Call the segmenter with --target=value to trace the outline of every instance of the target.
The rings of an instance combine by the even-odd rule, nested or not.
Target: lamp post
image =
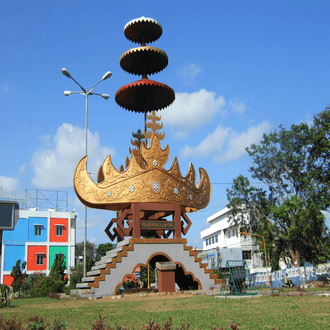
[[[83,88],[71,75],[68,71],[68,70],[64,68],[61,70],[62,74],[71,79],[80,87],[82,91],[64,91],[64,96],[68,96],[72,94],[78,94],[85,95],[85,155],[87,156],[87,142],[88,120],[88,96],[91,95],[96,95],[100,96],[106,100],[110,99],[108,94],[101,94],[92,92],[95,86],[99,84],[100,82],[109,78],[112,76],[112,73],[109,71],[105,73],[101,79],[90,88],[88,89]],[[86,277],[86,260],[87,258],[86,253],[87,231],[87,208],[85,205],[84,216],[84,277]],[[87,162],[86,164],[86,171],[87,169]]]

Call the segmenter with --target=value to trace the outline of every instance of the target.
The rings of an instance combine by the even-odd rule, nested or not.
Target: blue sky
[[[149,78],[168,84],[176,93],[176,101],[171,107],[158,113],[162,118],[166,135],[161,146],[169,145],[171,154],[168,169],[174,156],[178,157],[182,174],[186,173],[190,160],[196,168],[203,167],[208,173],[212,183],[212,198],[207,208],[190,215],[193,225],[186,236],[190,245],[201,247],[200,231],[206,228],[206,218],[226,205],[226,190],[234,178],[241,174],[247,175],[251,163],[244,150],[253,142],[258,143],[263,134],[275,129],[281,124],[287,127],[301,121],[311,121],[314,115],[323,110],[329,102],[329,23],[330,2],[325,0],[261,1],[256,0],[206,1],[63,1],[49,2],[12,0],[3,4],[0,16],[1,40],[0,67],[0,185],[3,189],[23,195],[26,188],[68,190],[69,194],[69,208],[78,211],[77,241],[83,240],[83,209],[72,188],[73,172],[80,158],[84,155],[85,99],[80,95],[63,96],[64,90],[77,90],[75,83],[61,74],[63,66],[86,88],[90,88],[110,69],[113,77],[99,84],[94,91],[111,95],[109,101],[93,95],[89,99],[89,170],[95,173],[107,154],[111,154],[114,165],[118,168],[124,163],[130,146],[131,133],[143,128],[143,115],[129,112],[119,107],[114,100],[115,93],[120,87],[141,78],[127,73],[120,68],[119,59],[122,53],[136,46],[124,37],[123,28],[128,21],[143,16],[156,19],[163,27],[163,36],[151,45],[163,50],[168,54],[169,64],[166,70]],[[114,213],[92,210],[88,212],[88,239],[98,244],[109,240],[103,231]]]

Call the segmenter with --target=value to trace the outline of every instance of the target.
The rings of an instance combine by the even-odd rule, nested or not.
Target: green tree
[[[95,262],[96,250],[96,246],[95,244],[88,241],[86,241],[86,256],[87,254],[86,263],[86,270],[87,272],[90,271]],[[76,243],[75,251],[76,255],[76,260],[78,260],[79,256],[84,256],[84,242],[79,242],[81,243]]]
[[[56,257],[50,271],[50,276],[57,281],[64,281],[66,266],[63,253],[58,255],[56,255]]]
[[[329,183],[325,180],[326,174],[319,174],[320,164],[328,160],[314,145],[316,140],[329,139],[329,130],[325,130],[320,123],[325,114],[321,112],[322,116],[314,117],[314,124],[311,128],[305,123],[293,125],[287,130],[281,126],[275,131],[265,135],[259,145],[253,144],[246,149],[253,162],[249,170],[253,179],[260,181],[268,188],[255,188],[246,177],[240,176],[234,180],[231,188],[227,190],[228,205],[231,209],[231,220],[241,226],[246,225],[243,214],[249,213],[251,231],[264,236],[270,253],[271,260],[274,267],[280,256],[289,255],[296,266],[300,266],[303,260],[310,261],[324,262],[329,257],[328,250],[328,229],[325,224],[325,217],[322,212],[329,208]],[[325,111],[329,119],[329,108]],[[323,145],[327,145],[326,140]]]
[[[113,247],[112,243],[102,243],[98,245],[96,249],[96,254],[95,261],[97,261],[101,260],[102,257],[106,255],[107,252],[112,250],[113,248]]]
[[[140,270],[140,279],[144,288],[147,288],[148,286],[148,266],[149,268],[149,284],[154,283],[155,283],[155,267],[154,269],[150,263],[147,267],[141,267]]]
[[[24,285],[24,283],[27,277],[27,273],[21,271],[24,270],[26,266],[26,262],[23,262],[22,265],[22,269],[21,268],[21,259],[20,259],[16,261],[16,265],[12,267],[11,275],[14,279],[11,286],[13,287],[13,291],[16,292],[18,291],[20,295],[22,289]]]

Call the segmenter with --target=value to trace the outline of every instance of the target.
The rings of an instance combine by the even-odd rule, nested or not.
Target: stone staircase
[[[76,284],[76,290],[71,290],[71,294],[76,294],[83,298],[98,297],[115,294],[118,288],[121,284],[125,276],[131,275],[136,264],[146,265],[151,258],[155,255],[164,255],[171,261],[184,268],[185,274],[190,274],[199,284],[199,289],[206,290],[212,288],[216,288],[220,282],[212,272],[211,270],[207,269],[207,264],[203,263],[201,258],[198,258],[198,253],[191,248],[193,247],[187,245],[186,239],[134,239],[130,238],[122,241],[117,244],[116,248],[110,251],[95,264],[82,280],[82,283]]]
[[[116,248],[111,250],[106,253],[106,256],[102,257],[100,261],[96,262],[94,266],[92,267],[91,271],[87,272],[87,277],[83,277],[82,279],[82,283],[77,283],[76,288],[81,290],[84,289],[89,289],[89,290],[94,292],[94,288],[90,287],[90,283],[94,283],[95,280],[94,277],[99,276],[101,276],[101,270],[102,270],[106,269],[107,265],[113,263],[113,258],[117,258],[117,253],[123,251],[123,246],[127,246],[130,244],[130,240],[126,239],[118,243],[117,244]]]

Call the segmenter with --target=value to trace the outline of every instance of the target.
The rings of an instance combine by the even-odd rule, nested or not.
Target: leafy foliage
[[[64,286],[64,282],[60,281],[56,281],[54,278],[50,277],[45,277],[43,278],[42,278],[34,284],[34,285],[31,292],[33,297],[45,297],[49,292],[52,293],[61,293],[63,290]]]
[[[87,272],[90,271],[95,262],[96,252],[96,246],[95,244],[88,241],[86,241],[86,270]],[[76,257],[77,260],[79,256],[84,256],[84,242],[79,242],[81,243],[76,243],[75,251]]]
[[[112,243],[101,243],[103,244],[99,244],[96,249],[96,254],[95,261],[97,261],[101,260],[102,257],[106,255],[107,252],[112,250],[113,248],[113,247]]]
[[[0,308],[6,307],[10,307],[11,301],[11,296],[10,289],[7,285],[1,284],[0,285],[0,295],[1,293],[0,302]]]
[[[330,109],[328,108],[314,119],[314,124],[311,128],[305,123],[293,125],[288,130],[280,126],[278,130],[265,135],[259,145],[253,144],[246,149],[253,162],[249,170],[253,178],[262,182],[268,189],[254,187],[245,176],[240,176],[234,180],[231,189],[227,189],[228,206],[231,210],[231,220],[241,226],[246,226],[246,214],[249,214],[250,229],[257,234],[264,235],[271,258],[272,266],[278,265],[279,257],[289,255],[296,266],[300,266],[303,260],[314,262],[324,262],[330,255],[328,230],[325,224],[325,217],[322,212],[328,209],[330,205],[329,196],[329,150],[325,149],[330,146],[329,138],[330,128]],[[318,142],[322,147],[315,146]]]
[[[146,288],[148,287],[148,266],[149,268],[149,283],[155,283],[155,267],[151,267],[153,266],[149,263],[147,267],[141,267],[140,270],[140,277],[143,287]]]
[[[64,281],[66,266],[64,259],[64,255],[62,254],[60,254],[56,256],[56,257],[50,271],[50,276],[56,280],[59,281]]]
[[[26,266],[26,262],[23,262],[22,265],[22,269],[21,268],[21,259],[19,259],[18,261],[17,259],[15,266],[13,266],[11,273],[11,275],[14,279],[12,283],[13,291],[15,292],[19,292],[20,294],[22,287],[23,289],[24,281],[26,280],[27,276],[25,272],[22,272],[22,270],[23,269],[24,270]]]
[[[81,282],[81,281],[83,277],[83,265],[78,265],[74,267],[73,266],[70,270],[71,272],[70,277],[70,281],[69,290],[74,289],[76,288],[76,284]]]
[[[130,277],[126,277],[124,280],[124,288],[135,288],[140,287],[141,284],[139,280],[135,274],[132,274],[134,275]]]

